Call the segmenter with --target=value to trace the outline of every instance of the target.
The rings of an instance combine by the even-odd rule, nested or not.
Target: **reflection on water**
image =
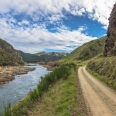
[[[7,83],[9,84],[0,85],[0,113],[3,112],[4,107],[8,104],[8,103],[13,104],[25,97],[29,92],[35,88],[36,88],[36,87],[40,80],[40,77],[43,76],[49,72],[46,68],[39,65],[31,65],[33,66],[28,65],[31,67],[35,67],[36,69],[34,71],[30,72],[28,72],[28,74],[19,75],[15,76],[15,80],[12,80],[14,81]]]

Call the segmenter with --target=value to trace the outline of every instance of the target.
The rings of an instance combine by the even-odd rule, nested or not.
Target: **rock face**
[[[116,5],[115,3],[111,13],[109,20],[109,24],[108,29],[106,42],[104,52],[104,56],[116,56]]]
[[[10,44],[5,41],[1,39],[0,40],[0,66],[8,66],[9,65],[10,66],[15,65],[24,64],[24,63],[21,56],[19,54]]]

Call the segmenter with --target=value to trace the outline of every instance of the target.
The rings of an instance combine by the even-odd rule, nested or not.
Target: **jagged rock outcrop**
[[[116,5],[115,3],[111,13],[109,20],[109,24],[108,29],[106,42],[104,52],[104,56],[116,56]]]
[[[0,66],[8,66],[9,64],[9,66],[13,65],[17,65],[24,64],[24,63],[21,56],[19,54],[10,44],[5,41],[1,39],[0,40]]]

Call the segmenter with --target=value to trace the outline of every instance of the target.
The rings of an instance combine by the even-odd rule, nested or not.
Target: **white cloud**
[[[108,25],[108,18],[109,16],[114,3],[116,2],[116,0],[111,0],[110,2],[105,0],[61,0],[63,1],[57,0],[19,0],[13,1],[15,0],[10,0],[4,1],[6,0],[0,0],[0,12],[1,14],[11,12],[9,11],[14,10],[15,13],[25,13],[33,17],[33,19],[38,20],[35,18],[41,18],[37,16],[39,15],[46,16],[49,14],[54,14],[54,16],[49,17],[51,21],[55,21],[60,19],[58,18],[62,18],[63,14],[63,9],[70,13],[74,15],[83,15],[83,13],[88,13],[91,19],[92,18],[94,20],[99,20],[97,21],[104,25]],[[57,15],[58,13],[59,15],[59,16]]]
[[[25,52],[35,53],[33,52],[37,51],[41,51],[46,49],[50,49],[65,50],[70,51],[74,49],[66,46],[79,46],[86,42],[90,41],[91,40],[96,39],[95,37],[91,37],[84,34],[82,32],[84,29],[84,27],[80,27],[79,29],[74,31],[70,31],[64,26],[61,27],[59,32],[53,33],[50,32],[46,29],[45,29],[43,25],[41,26],[37,26],[37,25],[25,28],[21,27],[18,27],[14,25],[8,24],[6,20],[4,19],[0,19],[0,32],[1,38],[5,39],[7,41],[13,45],[16,49],[19,49]]]
[[[82,26],[80,27],[79,27],[78,31],[81,32],[82,32],[88,28],[86,26]]]

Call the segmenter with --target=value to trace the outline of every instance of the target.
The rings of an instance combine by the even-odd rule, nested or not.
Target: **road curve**
[[[116,93],[111,89],[106,86],[99,81],[97,80],[90,74],[86,71],[85,67],[80,67],[78,70],[78,75],[80,83],[84,98],[85,98],[86,106],[87,104],[88,109],[90,109],[90,116],[116,116]]]

